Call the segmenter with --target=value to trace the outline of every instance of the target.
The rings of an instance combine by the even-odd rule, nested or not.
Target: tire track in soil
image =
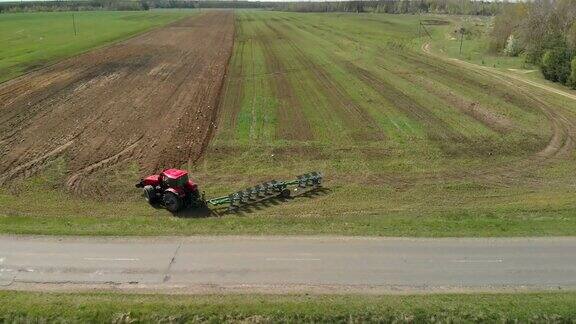
[[[403,52],[396,55],[405,60],[416,67],[424,70],[433,71],[437,74],[447,77],[460,84],[464,84],[472,88],[480,89],[491,95],[499,98],[519,108],[531,113],[540,111],[534,108],[535,103],[526,97],[515,87],[508,87],[502,88],[502,84],[496,85],[492,80],[484,82],[468,76],[458,69],[454,69],[449,62],[439,59],[429,63],[428,58],[416,56]],[[484,75],[491,79],[494,77],[491,75]]]
[[[224,87],[221,96],[223,99],[220,103],[219,109],[218,124],[221,125],[218,132],[221,134],[225,132],[224,138],[230,140],[234,138],[234,131],[236,128],[238,116],[242,107],[242,102],[244,99],[244,84],[245,80],[244,71],[244,56],[246,45],[246,40],[237,40],[242,34],[242,27],[240,23],[238,23],[238,19],[235,19],[235,39],[234,54],[240,56],[239,60],[236,56],[233,61],[239,61],[238,70],[232,70],[225,79]]]
[[[483,92],[492,96],[497,97],[512,105],[530,113],[543,113],[542,102],[539,102],[531,93],[527,94],[514,84],[500,79],[499,85],[493,82],[494,76],[489,74],[474,72],[479,75],[491,79],[489,84],[468,76],[460,71],[453,70],[447,62],[437,64],[433,64],[418,58],[411,57],[406,54],[402,57],[426,72],[422,73],[428,73],[432,71],[449,79],[456,83],[463,84],[474,89],[478,89]]]
[[[515,97],[506,96],[505,98],[517,103],[528,103],[531,107],[519,107],[528,110],[532,110],[536,109],[546,116],[550,123],[552,131],[552,135],[546,146],[526,159],[521,160],[514,163],[509,163],[500,165],[487,170],[471,170],[470,175],[477,178],[483,178],[493,182],[503,182],[508,183],[516,181],[518,176],[529,171],[540,168],[556,160],[566,158],[573,152],[576,147],[576,122],[573,117],[568,114],[562,114],[562,107],[555,107],[539,98],[534,94],[530,85],[517,83],[514,79],[474,64],[457,60],[451,60],[448,63],[445,58],[432,53],[429,49],[429,44],[425,43],[422,47],[423,52],[436,60],[445,62],[445,64],[453,64],[464,68],[477,74],[497,80],[508,89],[514,89],[514,94],[520,95],[521,99],[515,99]],[[487,86],[467,77],[467,82],[475,83],[481,88],[485,89]],[[450,77],[455,77],[453,73],[449,73]],[[496,94],[502,94],[501,90]],[[438,69],[432,65],[431,68]]]
[[[39,157],[17,166],[8,171],[0,176],[0,185],[4,185],[8,181],[18,177],[26,177],[31,175],[35,173],[41,169],[46,163],[54,159],[65,152],[73,143],[75,141],[71,140],[61,145],[58,146],[51,151],[46,153]]]
[[[377,141],[385,139],[385,134],[378,122],[371,117],[365,110],[354,102],[340,85],[336,83],[325,69],[321,65],[315,64],[299,46],[293,41],[291,37],[274,26],[268,24],[268,26],[274,33],[276,38],[283,39],[290,48],[296,60],[309,71],[319,89],[325,94],[330,105],[351,132],[352,138],[357,141]],[[290,25],[282,24],[283,30],[291,30]]]
[[[215,128],[219,99],[234,41],[234,17],[232,11],[211,11],[198,16],[184,19],[177,23],[142,34],[125,41],[71,58],[0,85],[0,98],[9,99],[0,101],[0,171],[2,183],[21,176],[28,176],[42,169],[46,162],[62,154],[67,162],[70,190],[82,191],[82,179],[99,170],[111,168],[125,161],[137,162],[142,172],[152,172],[167,167],[179,167],[186,163],[194,163],[202,156]]]
[[[460,65],[477,74],[500,81],[514,96],[510,96],[506,91],[500,90],[497,91],[500,97],[514,104],[520,108],[532,111],[536,110],[545,115],[551,124],[553,134],[548,144],[540,151],[533,155],[537,158],[551,158],[560,155],[565,155],[569,149],[566,145],[574,141],[573,135],[576,130],[574,126],[574,120],[569,116],[560,113],[558,107],[554,107],[536,96],[530,91],[530,87],[518,85],[505,77],[489,70],[484,69],[467,62],[456,61],[454,62],[446,62],[447,65],[452,63]],[[473,83],[478,87],[483,89],[487,89],[487,85],[476,81],[470,78],[466,78],[466,82]],[[424,49],[426,44],[424,44],[423,51],[427,54],[440,60],[445,61],[444,59]],[[446,73],[456,80],[462,79],[462,73],[460,78],[456,78],[454,73]],[[497,86],[491,86],[488,90],[495,90]]]
[[[435,115],[425,107],[421,105],[388,82],[386,82],[372,73],[359,67],[353,61],[336,59],[334,61],[341,66],[347,71],[354,75],[365,84],[378,92],[383,98],[391,103],[408,117],[426,126],[428,137],[440,144],[444,148],[446,141],[459,142],[467,145],[471,144],[462,133],[454,129],[441,119]],[[342,33],[337,32],[336,34],[351,42],[358,43],[356,39]],[[322,32],[335,31],[328,28],[324,28],[318,25],[311,25],[313,28]],[[338,42],[332,41],[331,44],[340,47],[343,45]],[[303,26],[298,26],[302,30],[308,32]],[[448,148],[447,150],[454,154],[453,149]],[[364,71],[357,71],[359,69]]]
[[[441,145],[447,141],[454,142],[466,142],[467,140],[465,136],[454,130],[446,123],[423,106],[395,87],[395,86],[371,72],[349,62],[345,62],[344,65],[349,72],[354,75],[365,84],[370,87],[380,95],[385,100],[391,103],[392,106],[400,110],[408,117],[424,125],[429,138]]]
[[[292,86],[286,75],[286,68],[279,58],[279,54],[274,48],[272,43],[274,40],[261,34],[257,36],[262,48],[268,73],[274,82],[274,95],[279,101],[279,107],[277,108],[278,116],[278,126],[276,136],[281,139],[302,141],[313,140],[313,133],[310,125],[304,114],[302,104],[299,99],[295,94]]]
[[[249,140],[253,142],[256,138],[255,129],[257,126],[257,119],[255,102],[256,98],[256,92],[257,94],[256,87],[257,87],[254,76],[255,72],[255,67],[256,63],[254,57],[254,53],[255,49],[254,46],[251,46],[250,49],[251,79],[255,81],[252,83],[252,97],[250,103],[250,111],[251,119],[249,133]]]
[[[447,87],[423,77],[417,74],[406,71],[405,73],[399,73],[391,70],[385,66],[379,63],[379,67],[407,81],[416,86],[423,88],[429,93],[441,99],[447,104],[456,110],[472,118],[486,127],[498,133],[503,134],[510,132],[515,126],[512,120],[504,116],[500,115],[472,100],[470,100],[456,93]]]
[[[138,145],[142,138],[140,138],[134,143],[125,148],[121,151],[109,157],[87,166],[75,172],[75,173],[68,177],[67,183],[67,187],[75,191],[86,192],[83,190],[77,190],[82,187],[82,182],[86,175],[92,174],[94,172],[100,170],[127,160],[131,155],[133,151]]]

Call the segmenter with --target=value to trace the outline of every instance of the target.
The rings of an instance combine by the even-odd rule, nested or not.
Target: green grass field
[[[192,13],[184,11],[120,12],[80,11],[82,12],[45,12],[0,14],[0,76],[0,82],[6,81],[30,70],[41,67],[61,59],[72,56],[87,50],[129,37],[154,27],[160,26],[183,17]],[[74,20],[76,25],[76,36],[73,27]]]
[[[426,40],[417,36],[419,17],[381,14],[306,14],[254,11],[237,11],[236,42],[223,95],[217,132],[204,159],[190,171],[209,197],[225,194],[265,180],[289,178],[311,170],[322,170],[326,176],[325,190],[315,194],[253,206],[235,214],[221,213],[219,218],[193,212],[175,218],[163,210],[150,209],[131,186],[140,176],[137,166],[124,170],[107,170],[106,174],[115,195],[104,199],[71,197],[64,189],[65,161],[59,160],[41,174],[14,184],[0,193],[0,232],[9,233],[106,235],[269,234],[314,234],[396,236],[525,236],[572,235],[576,226],[576,198],[573,187],[576,168],[570,136],[576,111],[576,103],[521,84],[508,83],[486,73],[481,73],[423,54],[421,47]],[[440,16],[432,18],[441,22],[428,27],[434,35],[443,34],[447,27]]]
[[[173,323],[206,322],[214,323],[229,322],[261,323],[288,322],[358,323],[371,322],[415,323],[434,322],[499,322],[570,323],[576,320],[576,293],[484,294],[473,295],[463,294],[399,296],[363,296],[351,295],[343,296],[289,295],[285,296],[269,295],[206,295],[202,296],[160,295],[132,295],[101,293],[31,293],[2,291],[0,295],[0,321],[8,323],[48,322],[117,323]]]

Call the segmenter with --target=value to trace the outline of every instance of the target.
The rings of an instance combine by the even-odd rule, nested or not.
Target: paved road
[[[54,289],[65,287],[105,287],[203,292],[229,290],[278,292],[303,291],[337,292],[344,291],[426,291],[566,289],[576,289],[576,238],[458,239],[345,238],[309,237],[215,237],[110,239],[106,238],[63,238],[0,236],[0,286],[9,289],[48,287]]]

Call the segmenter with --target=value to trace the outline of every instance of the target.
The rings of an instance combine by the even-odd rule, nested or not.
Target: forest
[[[368,12],[402,14],[429,13],[476,15],[496,15],[504,5],[504,2],[495,1],[455,0],[386,0],[352,1],[321,1],[293,2],[247,1],[226,1],[210,0],[206,1],[190,0],[75,0],[57,0],[55,1],[26,1],[0,2],[0,12],[44,11],[93,10],[147,10],[157,8],[257,8],[273,10],[301,12]]]

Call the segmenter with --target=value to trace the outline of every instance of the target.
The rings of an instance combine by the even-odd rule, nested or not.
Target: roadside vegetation
[[[41,173],[12,182],[0,192],[0,231],[5,233],[106,235],[207,234],[310,234],[424,236],[518,236],[571,235],[576,227],[576,203],[572,188],[575,171],[572,135],[576,103],[524,84],[500,79],[487,72],[477,72],[428,55],[421,50],[426,38],[423,30],[418,34],[420,22],[433,36],[444,32],[451,21],[440,16],[329,13],[306,14],[237,10],[236,41],[221,99],[220,114],[216,133],[202,160],[195,165],[185,166],[209,197],[219,196],[271,179],[288,179],[311,170],[324,171],[326,178],[325,190],[284,201],[275,201],[246,208],[234,215],[218,209],[215,213],[190,211],[174,217],[164,210],[148,207],[132,184],[143,175],[137,165],[126,165],[96,173],[106,190],[101,196],[75,197],[66,190],[67,160],[65,156],[50,162]]]
[[[576,320],[576,311],[573,306],[576,302],[576,293],[475,294],[361,296],[355,295],[284,295],[203,295],[197,296],[175,295],[146,295],[99,293],[44,293],[0,291],[0,322],[11,323],[41,322],[46,323],[59,322],[108,323],[157,323],[161,322],[178,323],[233,322],[255,323],[282,322],[323,322],[330,323],[375,322],[413,323],[428,322],[475,322],[569,323]]]
[[[57,61],[112,42],[121,40],[155,27],[161,26],[174,21],[192,13],[193,12],[129,12],[83,11],[81,12],[46,12],[1,14],[0,21],[0,82],[8,80],[27,72],[47,65]]]

